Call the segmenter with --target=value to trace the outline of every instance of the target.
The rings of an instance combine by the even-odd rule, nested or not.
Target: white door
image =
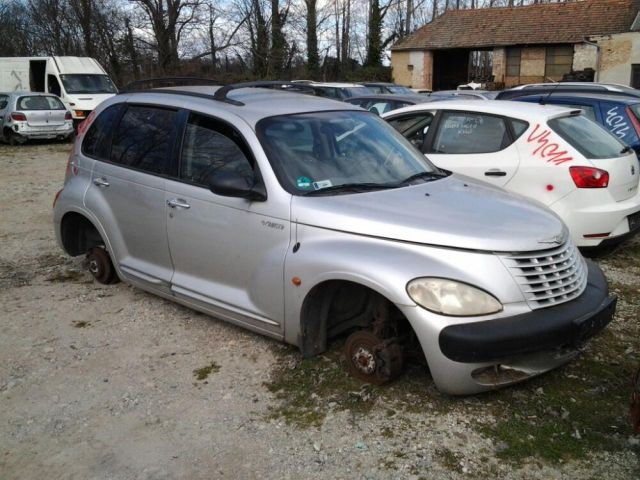
[[[513,139],[527,127],[527,123],[508,119],[499,116],[473,112],[455,111],[442,111],[436,120],[436,125],[431,126],[423,150],[426,156],[439,167],[476,178],[503,187],[512,179],[518,169],[520,161],[519,155]]]

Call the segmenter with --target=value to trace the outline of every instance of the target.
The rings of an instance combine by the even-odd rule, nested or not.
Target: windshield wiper
[[[448,176],[448,173],[441,171],[423,171],[425,172],[420,172],[410,176],[403,180],[397,183],[396,185],[406,185],[417,179],[427,178],[434,179],[444,178],[444,177]]]
[[[316,190],[314,190],[303,193],[303,195],[308,196],[316,195],[324,193],[346,191],[360,192],[377,190],[397,188],[398,184],[369,183],[347,183],[345,184],[334,185]]]

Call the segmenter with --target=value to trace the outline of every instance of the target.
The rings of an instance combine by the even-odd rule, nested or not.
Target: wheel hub
[[[376,369],[376,364],[375,355],[368,349],[362,346],[360,346],[352,356],[352,360],[355,367],[360,371],[368,375],[374,373]]]
[[[99,268],[98,264],[96,260],[91,260],[89,263],[88,268],[91,273],[95,275],[97,275],[99,270]]]

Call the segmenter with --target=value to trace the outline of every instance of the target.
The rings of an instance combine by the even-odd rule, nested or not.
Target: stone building
[[[509,87],[521,84],[562,80],[565,75],[573,72],[594,70],[596,81],[618,83],[640,87],[640,0],[580,0],[572,2],[543,4],[515,7],[500,7],[477,9],[450,10],[397,43],[390,49],[394,81],[411,87],[437,90],[450,89],[472,80],[494,81],[497,87]]]

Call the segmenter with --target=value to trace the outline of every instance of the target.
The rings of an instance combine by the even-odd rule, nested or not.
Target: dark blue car
[[[640,160],[640,98],[615,95],[588,93],[566,93],[535,95],[514,98],[513,101],[518,101],[566,106],[570,108],[582,109],[587,117],[592,119],[606,128],[635,150]]]

